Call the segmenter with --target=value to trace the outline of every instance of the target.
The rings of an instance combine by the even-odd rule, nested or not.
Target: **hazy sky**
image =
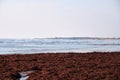
[[[120,1],[118,0],[0,0],[0,38],[32,38],[51,37],[98,37],[120,37]]]

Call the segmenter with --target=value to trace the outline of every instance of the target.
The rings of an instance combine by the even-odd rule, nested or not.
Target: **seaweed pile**
[[[19,73],[21,72],[28,71],[33,71],[32,73],[28,74],[29,78],[26,80],[120,80],[120,52],[95,52],[91,53],[52,53],[28,54],[24,54],[6,55],[0,55],[0,79],[3,80],[17,80],[21,77]]]

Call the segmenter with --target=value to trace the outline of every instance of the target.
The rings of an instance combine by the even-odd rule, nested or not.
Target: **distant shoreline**
[[[120,37],[44,37],[38,38],[40,37],[36,38],[38,37],[34,37],[30,38],[0,38],[1,39],[120,39]]]

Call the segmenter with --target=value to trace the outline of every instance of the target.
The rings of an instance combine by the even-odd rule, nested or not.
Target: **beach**
[[[21,76],[20,77],[20,72],[25,72],[29,71],[29,73],[27,76],[25,75],[24,77],[29,77],[25,80],[120,80],[120,52],[99,52],[81,53],[74,53],[70,52],[72,53],[46,53],[28,54],[16,54],[4,55],[0,55],[0,79],[3,80],[20,80]]]

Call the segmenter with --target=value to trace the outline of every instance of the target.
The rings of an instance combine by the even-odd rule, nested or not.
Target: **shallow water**
[[[49,52],[85,52],[102,51],[110,51],[108,52],[116,51],[120,51],[120,39],[109,39],[105,38],[107,39],[101,38],[38,38],[34,39],[0,39],[0,54],[6,54],[21,53],[21,54],[24,53],[39,53],[46,52],[44,53]]]

